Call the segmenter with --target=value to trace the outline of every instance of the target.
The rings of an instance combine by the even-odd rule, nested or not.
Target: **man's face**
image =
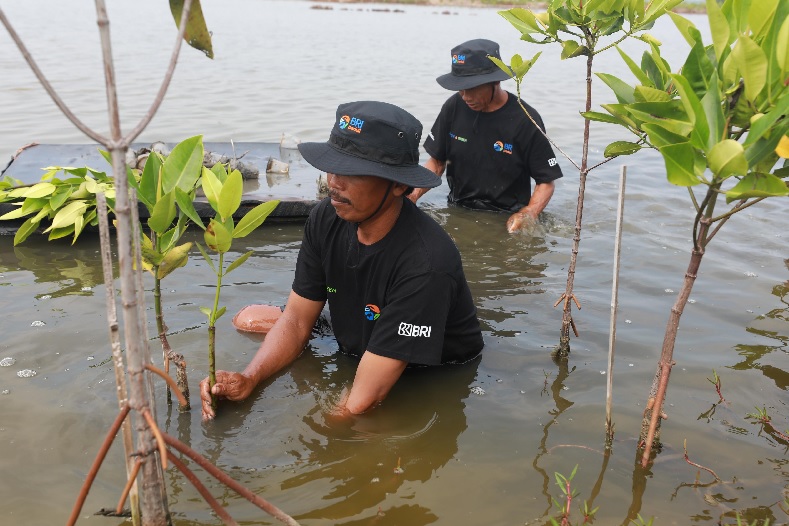
[[[494,86],[491,84],[483,84],[483,85],[465,90],[460,90],[459,93],[461,97],[471,110],[476,111],[484,111],[491,102]]]
[[[351,222],[358,222],[363,221],[371,216],[379,206],[390,182],[380,177],[370,176],[345,176],[327,173],[327,180],[331,202],[337,214],[341,219]]]

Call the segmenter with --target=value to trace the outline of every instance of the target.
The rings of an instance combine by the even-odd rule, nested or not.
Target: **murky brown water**
[[[558,338],[560,311],[551,307],[564,289],[574,220],[578,178],[567,165],[539,237],[507,236],[501,216],[446,208],[446,186],[429,193],[423,204],[457,241],[482,319],[486,346],[481,362],[433,373],[409,372],[398,384],[384,406],[345,429],[326,423],[322,412],[352,379],[354,367],[329,337],[315,338],[300,359],[244,403],[223,405],[220,420],[203,425],[196,410],[185,416],[168,409],[160,391],[156,402],[162,427],[204,454],[230,474],[307,525],[545,524],[560,493],[552,473],[569,474],[577,464],[577,501],[593,498],[600,524],[626,524],[639,513],[659,524],[697,524],[734,523],[730,510],[785,525],[788,516],[778,508],[789,486],[785,444],[745,415],[765,406],[779,429],[789,428],[787,353],[789,349],[789,277],[785,202],[769,201],[730,221],[710,246],[681,325],[663,435],[666,447],[648,471],[636,467],[635,442],[669,311],[688,262],[691,206],[683,190],[666,185],[660,160],[645,153],[629,160],[614,389],[615,442],[612,456],[603,457],[606,367],[618,163],[612,163],[591,174],[575,290],[583,303],[569,364],[559,368],[548,355]],[[446,51],[462,40],[483,36],[500,40],[505,54],[534,54],[492,10],[401,6],[403,13],[373,11],[366,5],[312,11],[308,3],[235,0],[203,6],[213,31],[217,59],[212,62],[186,49],[164,107],[142,139],[176,141],[199,132],[214,141],[278,141],[283,132],[308,140],[324,140],[337,103],[366,98],[386,100],[407,107],[429,127],[447,93],[432,81],[447,68]],[[0,239],[1,359],[12,356],[16,363],[0,370],[0,524],[24,525],[63,524],[116,408],[109,354],[97,240],[88,236],[74,247],[34,237],[18,248],[7,236]],[[67,102],[90,124],[105,129],[94,17],[90,4],[29,0],[2,6]],[[109,2],[123,113],[128,129],[155,93],[173,35],[165,2]],[[26,142],[85,142],[45,97],[5,33],[0,31],[0,161]],[[270,225],[237,244],[238,253],[254,249],[254,256],[231,276],[221,298],[230,313],[252,302],[285,302],[301,237],[300,225]],[[198,307],[211,303],[213,275],[199,256],[166,280],[166,316],[173,346],[188,357],[193,391],[206,369],[206,326]],[[548,49],[530,74],[528,100],[540,111],[557,141],[573,156],[579,151],[581,93],[580,62],[562,62]],[[124,482],[120,445],[114,446],[84,509],[86,524],[120,524],[119,520],[88,516],[101,507],[114,507]],[[167,472],[171,508],[178,525],[219,524],[183,477]],[[241,368],[258,346],[258,340],[234,332],[228,315],[218,324],[219,367]],[[246,501],[216,485],[210,485],[240,524],[272,524]],[[691,459],[715,470],[723,483],[693,486],[697,470],[683,462],[684,439]],[[668,23],[654,29],[674,57],[684,52],[684,44]],[[714,368],[722,378],[727,405],[714,405],[718,397],[708,380]],[[601,57],[601,70],[625,75],[615,55]],[[610,130],[598,129],[595,157],[612,138]],[[24,368],[38,373],[29,379],[16,376]]]

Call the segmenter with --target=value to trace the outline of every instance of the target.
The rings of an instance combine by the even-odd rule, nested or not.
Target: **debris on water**
[[[21,378],[28,378],[36,376],[36,371],[29,369],[25,369],[17,372],[17,376]]]
[[[667,293],[672,293],[674,292],[673,289],[667,288],[663,291]]]
[[[40,320],[36,320],[31,323],[31,327],[41,327],[46,325],[45,322],[44,322]]]
[[[520,391],[521,394],[525,394],[526,392],[523,390]]]
[[[757,274],[753,272],[749,271],[744,273],[746,277],[757,277]]]
[[[92,361],[96,358],[93,356],[88,356],[87,359],[87,361]]]
[[[501,379],[497,379],[496,381],[497,383],[501,383],[504,381]]]
[[[689,298],[688,303],[693,304],[697,303],[695,299],[690,299]]]
[[[632,322],[631,320],[627,319],[625,321],[626,324],[631,324]]]
[[[746,309],[747,314],[748,313],[751,313],[751,315],[754,311],[751,309]]]
[[[39,299],[43,300],[47,300],[51,299],[52,296],[48,294],[40,297]]]
[[[474,386],[470,389],[471,393],[476,395],[481,396],[485,395],[485,391],[482,387],[478,386]]]
[[[400,474],[404,473],[404,469],[400,466],[401,459],[402,458],[398,457],[397,465],[394,469],[393,472],[396,474]]]
[[[371,483],[376,483],[380,482],[380,481],[379,477],[374,477],[371,479]]]
[[[630,367],[634,367],[634,364],[633,363],[629,363],[628,366]]]
[[[0,366],[5,367],[7,367],[12,365],[17,361],[13,358],[11,357],[7,357],[0,360]]]
[[[600,373],[601,375],[605,375],[606,373],[606,371],[605,370],[601,370]]]
[[[1,393],[1,394],[6,395],[10,394],[10,390],[6,389],[4,389]]]
[[[567,386],[563,386],[562,389],[564,391],[568,391],[569,389],[569,387]]]
[[[85,286],[81,288],[82,293],[83,292],[88,292],[92,290],[92,288],[88,286]]]

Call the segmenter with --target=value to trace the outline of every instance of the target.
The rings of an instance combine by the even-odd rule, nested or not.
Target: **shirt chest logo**
[[[377,320],[380,316],[380,308],[373,304],[367,304],[364,309],[365,318],[371,321]]]
[[[502,141],[496,141],[493,146],[494,151],[507,154],[512,154],[513,146],[511,143],[506,143]]]
[[[465,143],[468,142],[468,139],[460,136],[452,132],[448,132],[451,139],[461,142]]]

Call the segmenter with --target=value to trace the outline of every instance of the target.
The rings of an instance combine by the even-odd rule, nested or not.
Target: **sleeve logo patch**
[[[429,338],[432,330],[432,326],[427,326],[417,325],[401,322],[398,328],[398,335],[402,336],[413,337],[422,337]]]

